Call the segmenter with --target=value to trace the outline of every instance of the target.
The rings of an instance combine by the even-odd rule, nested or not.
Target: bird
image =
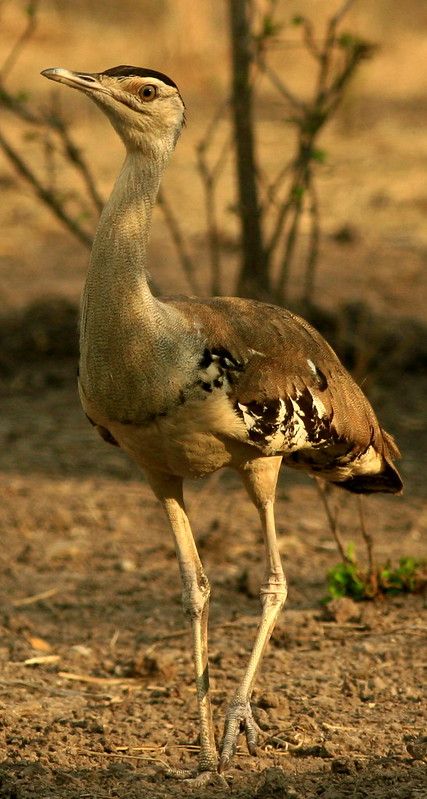
[[[399,494],[403,485],[394,462],[400,453],[392,436],[382,429],[368,400],[323,337],[307,321],[284,308],[251,299],[235,297],[157,297],[151,292],[147,267],[152,214],[162,175],[185,124],[185,106],[176,83],[163,72],[124,64],[93,74],[56,67],[43,70],[42,76],[83,92],[104,112],[125,146],[125,161],[102,213],[95,235],[81,304],[78,390],[84,412],[104,440],[118,446],[139,465],[166,514],[173,535],[182,583],[182,604],[191,628],[200,746],[195,779],[201,782],[224,772],[232,760],[240,733],[245,733],[249,753],[256,754],[258,729],[251,710],[251,696],[262,657],[287,596],[287,585],[276,538],[274,508],[276,485],[281,464],[302,470],[356,494],[383,492]],[[246,669],[227,707],[219,750],[215,738],[209,689],[208,636],[209,582],[198,552],[183,499],[183,479],[204,477],[225,466],[236,470],[259,514],[265,545],[265,575],[260,587],[261,617]]]

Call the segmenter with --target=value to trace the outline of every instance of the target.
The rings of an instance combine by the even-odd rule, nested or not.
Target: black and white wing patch
[[[291,453],[297,450],[308,448],[314,449],[338,443],[338,436],[332,425],[332,420],[319,396],[307,388],[292,395],[262,402],[236,403],[236,411],[241,417],[247,429],[249,440],[260,447],[268,453],[279,452]]]
[[[237,373],[241,372],[244,367],[243,363],[237,360],[229,351],[224,348],[205,348],[202,358],[199,364],[198,384],[207,394],[212,393],[214,389],[227,388],[233,385],[236,381]]]

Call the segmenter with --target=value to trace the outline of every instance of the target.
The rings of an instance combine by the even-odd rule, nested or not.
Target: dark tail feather
[[[402,492],[403,484],[398,471],[391,463],[385,461],[383,470],[379,473],[375,474],[361,474],[350,477],[343,481],[334,481],[334,484],[353,493],[362,494],[377,493],[377,492],[398,494]]]

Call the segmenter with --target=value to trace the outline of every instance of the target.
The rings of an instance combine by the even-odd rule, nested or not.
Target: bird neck
[[[159,158],[140,150],[129,150],[110,197],[101,215],[94,242],[83,296],[81,319],[81,345],[83,349],[88,339],[106,342],[116,338],[119,331],[131,326],[140,330],[145,339],[156,334],[159,314],[162,304],[153,297],[148,283],[147,262],[147,251],[150,237],[152,213],[167,158],[160,153]]]
[[[82,303],[80,345],[80,382],[82,393],[111,419],[134,419],[161,412],[179,392],[185,370],[176,353],[178,341],[185,339],[187,324],[178,309],[153,297],[148,284],[146,265],[152,212],[166,159],[153,158],[153,153],[128,152],[124,165],[101,217],[95,239]],[[181,361],[189,359],[184,342]]]
[[[101,215],[93,246],[88,278],[88,284],[96,284],[98,290],[102,290],[104,295],[111,290],[113,302],[120,301],[123,306],[132,307],[134,302],[149,304],[152,297],[147,280],[147,249],[150,236],[152,212],[156,199],[164,166],[161,160],[150,158],[138,149],[128,153],[111,195]]]

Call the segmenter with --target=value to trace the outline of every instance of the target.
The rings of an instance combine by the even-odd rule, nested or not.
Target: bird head
[[[185,119],[185,107],[176,84],[167,76],[154,70],[122,65],[97,73],[76,72],[61,68],[52,68],[44,70],[41,74],[47,78],[79,90],[91,98],[106,113],[128,150],[139,149],[151,152],[162,147],[167,151],[172,150],[182,129]]]

